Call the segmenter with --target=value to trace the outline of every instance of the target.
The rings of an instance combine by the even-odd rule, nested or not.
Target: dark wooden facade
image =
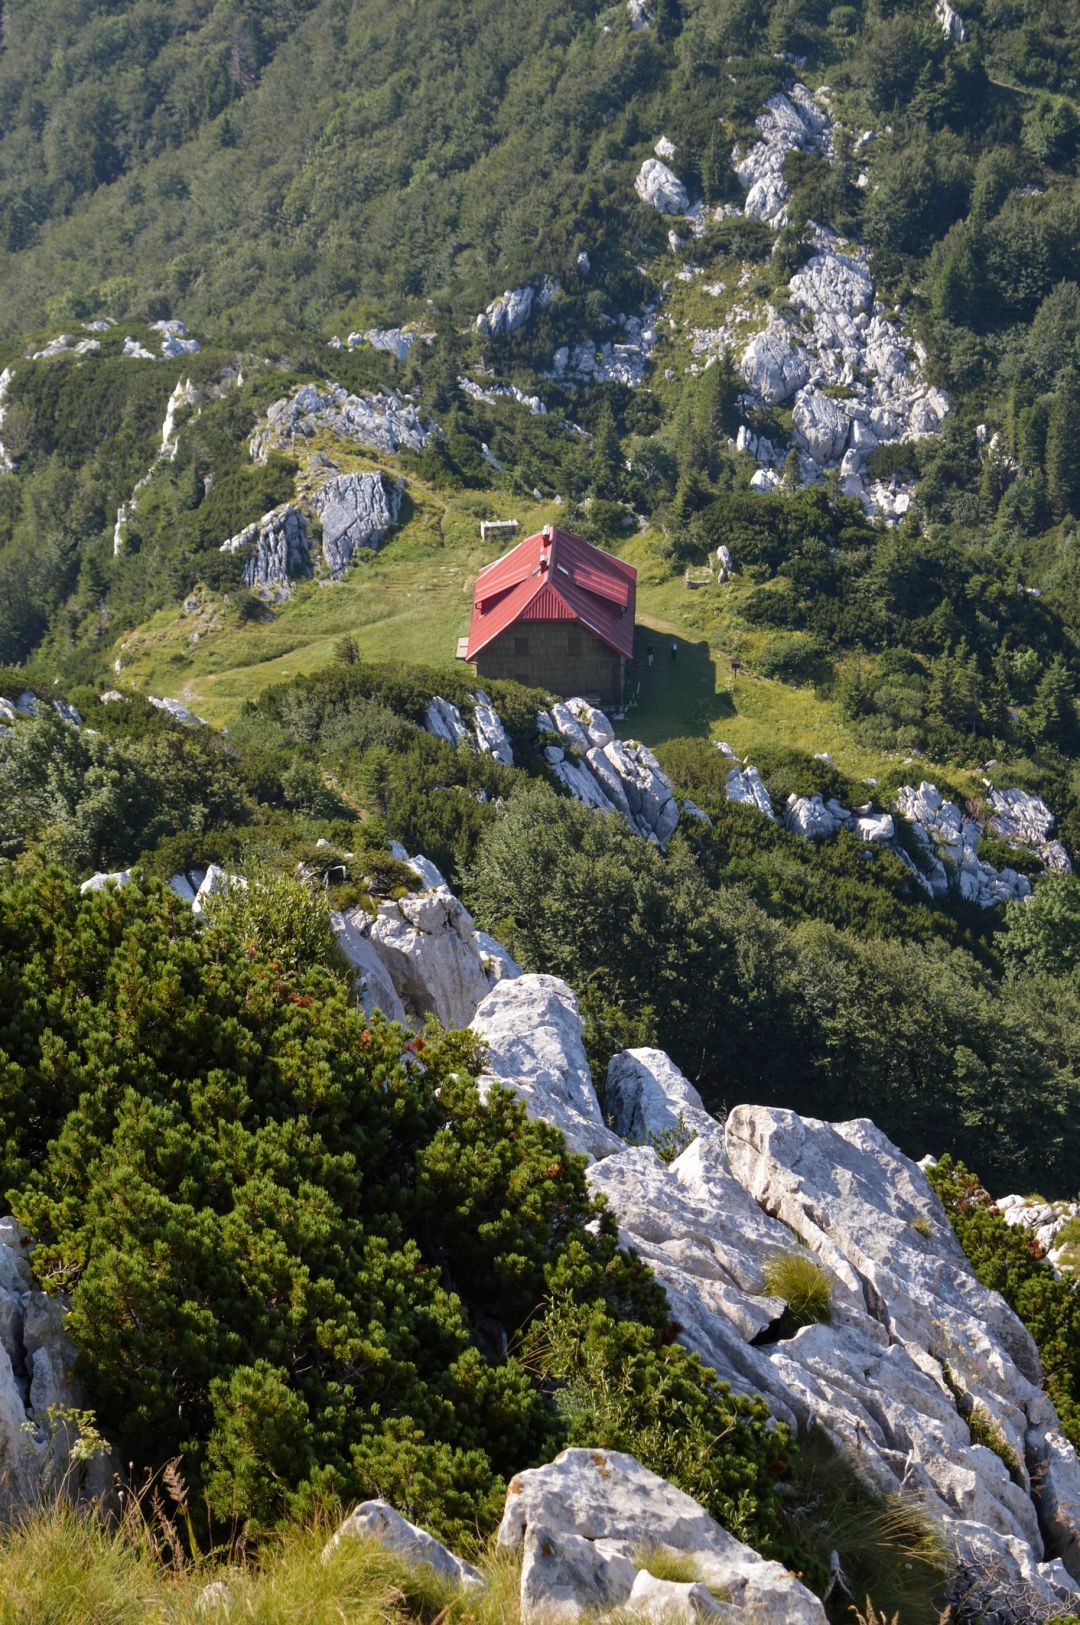
[[[597,695],[602,706],[622,705],[624,658],[580,624],[565,620],[521,620],[490,642],[475,657],[475,670],[481,679],[507,679],[546,690],[563,697]]]

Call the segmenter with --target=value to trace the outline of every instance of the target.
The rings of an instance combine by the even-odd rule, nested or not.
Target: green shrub
[[[797,1326],[829,1322],[831,1318],[831,1282],[825,1271],[805,1252],[791,1252],[777,1257],[769,1262],[763,1271],[763,1293],[784,1299],[789,1314]]]
[[[1008,1225],[979,1181],[963,1164],[946,1156],[926,1171],[978,1279],[984,1286],[1000,1292],[1031,1333],[1041,1356],[1047,1389],[1055,1403],[1065,1431],[1074,1445],[1080,1446],[1080,1281],[1065,1276],[1056,1280],[1052,1266],[1040,1256],[1035,1238],[1024,1227]]]

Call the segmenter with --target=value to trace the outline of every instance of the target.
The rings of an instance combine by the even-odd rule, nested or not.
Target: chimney
[[[541,534],[545,542],[551,543],[550,542],[552,538],[552,527],[549,522],[543,526]]]

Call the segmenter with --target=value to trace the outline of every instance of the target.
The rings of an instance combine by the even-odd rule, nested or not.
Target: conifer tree
[[[1028,710],[1028,724],[1033,737],[1039,743],[1048,744],[1061,750],[1068,750],[1075,745],[1077,736],[1077,717],[1075,699],[1075,686],[1062,658],[1059,654],[1051,660],[1038,684],[1033,701]]]
[[[1047,428],[1045,464],[1049,501],[1055,518],[1080,515],[1080,375],[1074,367],[1068,367],[1064,374],[1051,406]]]

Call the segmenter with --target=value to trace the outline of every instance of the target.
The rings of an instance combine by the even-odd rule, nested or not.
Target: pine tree
[[[1075,744],[1077,736],[1077,717],[1075,699],[1075,686],[1062,658],[1059,654],[1051,660],[1038,684],[1032,704],[1028,709],[1027,718],[1031,734],[1037,743],[1047,744],[1063,751],[1071,749]]]
[[[1051,404],[1046,439],[1045,467],[1050,505],[1055,518],[1060,519],[1067,515],[1080,516],[1080,375],[1074,367],[1068,367]]]
[[[605,499],[615,499],[620,495],[622,466],[622,454],[614,415],[610,402],[605,399],[601,406],[594,435],[591,463],[591,481],[596,495]]]

